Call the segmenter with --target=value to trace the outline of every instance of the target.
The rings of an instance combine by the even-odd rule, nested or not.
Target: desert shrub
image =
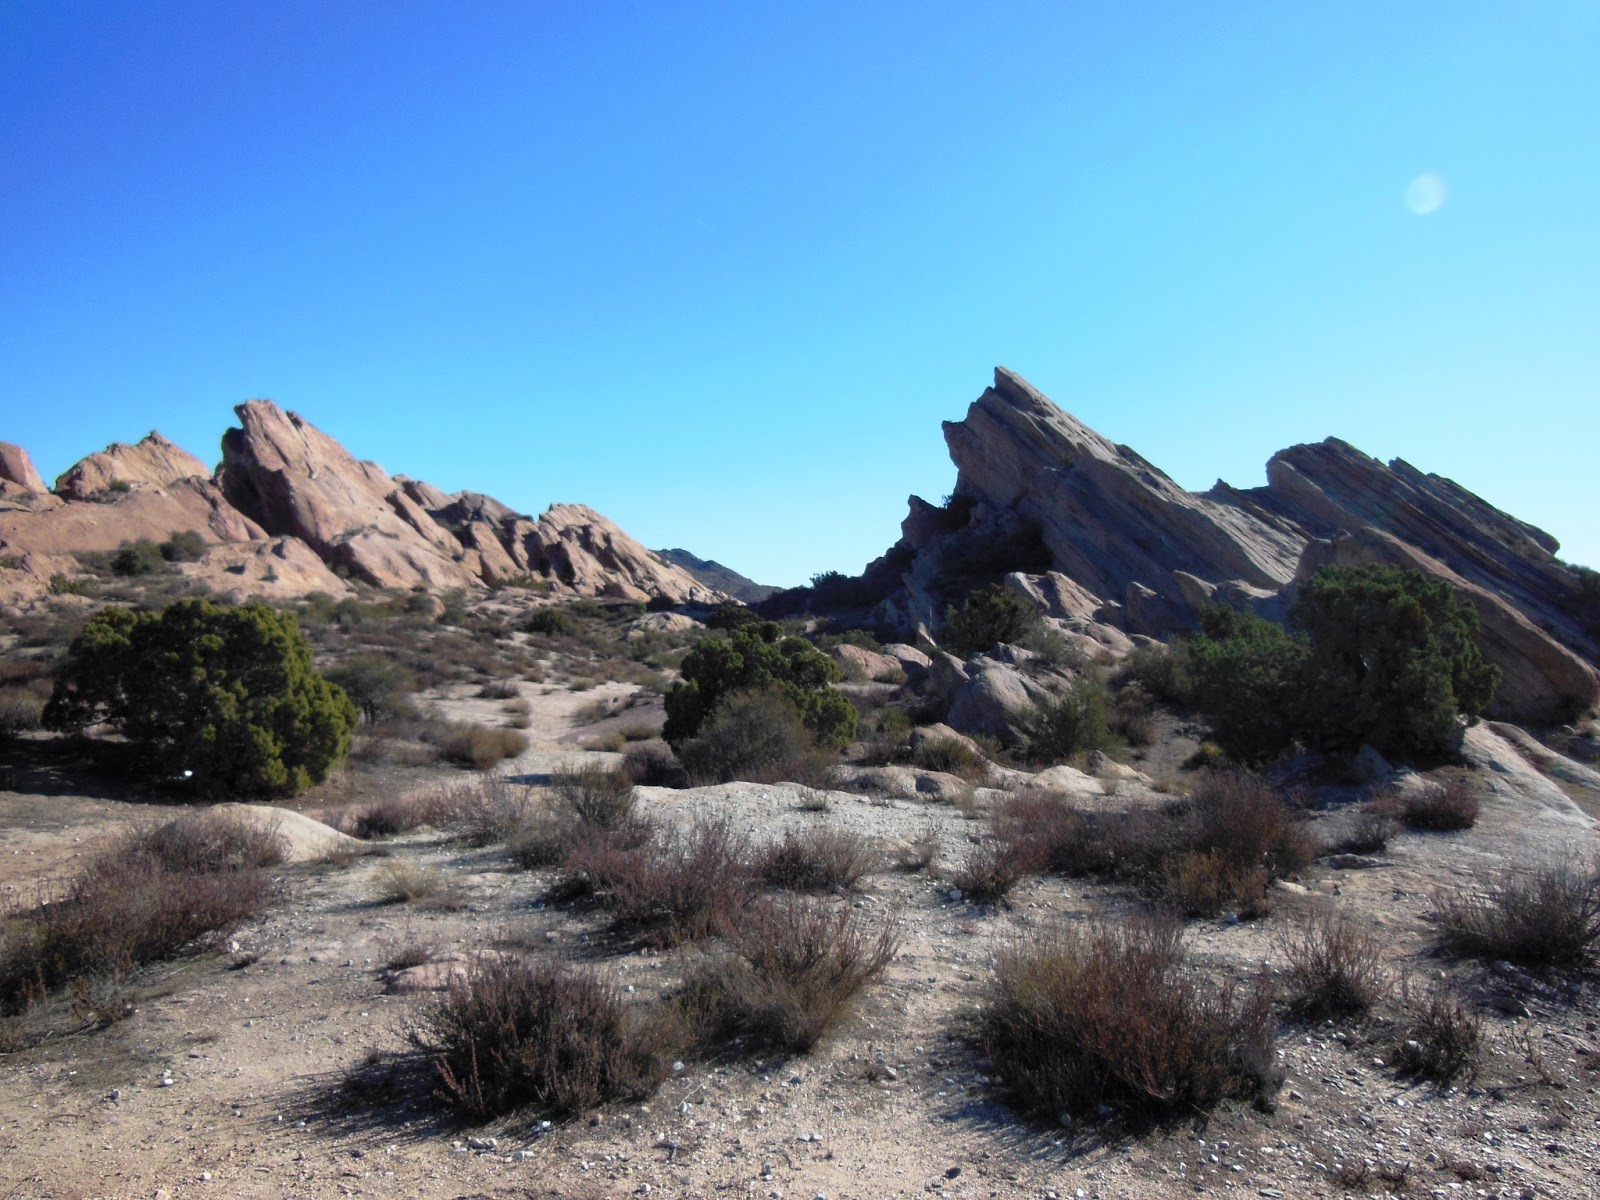
[[[1456,597],[1448,584],[1415,571],[1383,566],[1357,567],[1326,566],[1301,588],[1290,618],[1306,634],[1308,650],[1304,668],[1305,695],[1313,700],[1303,712],[1310,735],[1325,746],[1352,750],[1367,742],[1385,754],[1443,756],[1454,752],[1461,714],[1474,719],[1492,699],[1501,677],[1500,669],[1484,660],[1476,641],[1479,624],[1476,610]]]
[[[325,778],[330,767],[349,750],[357,713],[348,697],[314,670],[310,648],[292,617],[259,604],[223,608],[202,599],[179,600],[158,614],[112,606],[93,616],[69,648],[43,719],[53,729],[78,729],[109,720],[127,737],[152,772],[173,779],[182,778],[199,791],[275,795],[295,795]]]
[[[760,866],[761,878],[770,886],[800,891],[816,892],[851,889],[879,863],[881,857],[863,836],[848,831],[823,827],[788,832],[764,854]]]
[[[118,576],[131,577],[150,575],[160,570],[165,560],[160,547],[150,539],[140,539],[133,541],[124,541],[112,555],[110,565],[112,572]]]
[[[786,636],[775,622],[758,622],[733,629],[730,639],[702,638],[681,663],[682,679],[665,694],[666,721],[662,736],[676,749],[700,732],[725,697],[740,691],[779,691],[789,700],[819,745],[841,749],[855,739],[858,718],[856,708],[830,686],[839,678],[838,666],[802,638]]]
[[[1270,987],[1263,979],[1250,988],[1201,980],[1187,965],[1179,926],[1171,920],[1143,916],[1118,924],[1102,921],[1018,942],[1000,952],[980,1017],[983,1040],[1016,1105],[1049,1119],[1095,1113],[1105,1104],[1127,1120],[1193,1113],[1231,1096],[1266,1100],[1281,1082],[1275,1072]]]
[[[1348,815],[1336,833],[1325,840],[1320,848],[1319,856],[1343,853],[1368,855],[1382,852],[1401,829],[1401,825],[1384,805],[1375,805],[1362,808]]]
[[[583,841],[568,853],[565,864],[566,877],[556,887],[557,894],[590,896],[611,915],[615,931],[655,945],[674,945],[704,937],[730,934],[743,919],[750,900],[755,869],[749,841],[727,818],[699,815],[686,826],[671,826],[645,845],[633,846],[617,838],[594,838]]]
[[[418,683],[415,676],[401,664],[381,654],[362,654],[346,660],[326,672],[328,680],[342,688],[369,725],[412,716],[414,711],[408,697],[417,690]]]
[[[1323,908],[1304,917],[1280,937],[1280,948],[1287,962],[1291,987],[1290,1006],[1302,1016],[1314,1020],[1365,1015],[1382,996],[1386,986],[1381,959],[1382,941],[1373,933],[1360,929],[1351,921]]]
[[[911,763],[919,769],[947,773],[970,779],[981,779],[987,775],[987,762],[967,745],[952,738],[924,737],[915,744],[911,754]]]
[[[31,691],[23,688],[6,687],[0,689],[0,745],[20,733],[36,729],[41,726],[45,703],[43,699]]]
[[[1402,1072],[1423,1077],[1440,1084],[1447,1084],[1463,1074],[1474,1075],[1481,1052],[1482,1038],[1482,1020],[1467,1007],[1440,989],[1430,990],[1421,995],[1412,995],[1408,989],[1401,1002],[1405,1015],[1401,1031],[1392,1048],[1392,1060]]]
[[[447,726],[442,732],[439,744],[441,753],[448,760],[480,770],[488,770],[504,759],[512,758],[524,752],[529,744],[526,735],[514,729],[490,727],[474,723]]]
[[[1044,857],[1037,847],[991,838],[982,842],[970,852],[962,866],[953,873],[951,881],[964,897],[980,904],[1000,904],[1023,879],[1044,869]]]
[[[761,900],[753,906],[728,952],[692,974],[688,984],[689,1008],[707,1014],[719,1035],[743,1034],[789,1051],[804,1052],[817,1043],[841,1020],[858,994],[887,967],[899,945],[899,922],[885,921],[874,931],[865,928],[855,910],[795,897]]]
[[[1527,870],[1507,868],[1480,893],[1462,889],[1439,896],[1434,911],[1443,944],[1452,951],[1489,960],[1504,960],[1528,966],[1578,966],[1593,962],[1600,939],[1600,875],[1594,861],[1566,855]]]
[[[520,698],[521,694],[517,681],[512,679],[493,679],[481,685],[478,694],[481,698],[500,700],[514,700]]]
[[[732,630],[748,624],[759,623],[761,618],[756,612],[738,601],[725,601],[714,608],[705,619],[706,627],[713,629]]]
[[[630,747],[625,753],[622,768],[637,786],[682,787],[686,782],[684,768],[669,751],[659,746],[643,745]]]
[[[1042,618],[1034,605],[997,583],[977,590],[970,594],[959,609],[948,610],[941,640],[955,653],[964,657],[980,653],[1000,643],[1018,644],[1042,628]]]
[[[79,876],[54,901],[18,917],[0,941],[0,1012],[18,1012],[71,981],[120,976],[144,964],[168,960],[205,947],[266,907],[272,885],[263,868],[281,860],[282,847],[275,835],[209,816],[191,817],[125,835],[88,862]]]
[[[1137,681],[1125,683],[1116,695],[1110,716],[1111,733],[1133,747],[1149,746],[1155,739],[1155,702],[1153,696]]]
[[[1410,829],[1432,831],[1458,831],[1474,826],[1481,807],[1467,779],[1457,777],[1442,783],[1431,784],[1417,790],[1394,793],[1380,800],[1379,809],[1383,814],[1396,818]]]
[[[1188,643],[1179,639],[1168,645],[1148,645],[1136,647],[1120,666],[1120,673],[1124,678],[1139,685],[1151,698],[1171,704],[1186,706],[1191,702],[1193,683],[1189,670]]]
[[[760,782],[825,783],[832,764],[832,756],[819,749],[787,694],[776,690],[734,692],[724,696],[696,735],[677,744],[677,754],[690,780],[697,783],[725,782],[736,779]]]
[[[429,821],[428,807],[416,798],[391,796],[379,800],[358,810],[341,825],[342,831],[362,840],[370,840],[395,836],[419,827]]]
[[[528,632],[545,636],[576,636],[579,631],[579,622],[567,611],[562,607],[549,606],[539,608],[529,615],[525,626]]]
[[[207,544],[202,535],[194,530],[185,530],[173,533],[159,547],[160,556],[167,562],[189,562],[196,561],[203,557],[207,548]]]
[[[619,829],[633,819],[635,808],[632,779],[625,770],[591,766],[576,771],[558,774],[552,777],[551,787],[557,801],[564,806],[580,821],[608,830]]]
[[[1268,884],[1300,869],[1313,860],[1317,851],[1301,817],[1266,779],[1248,772],[1211,772],[1194,788],[1182,806],[1185,816],[1185,850],[1165,867],[1170,888],[1189,915],[1209,916],[1228,909],[1237,910],[1242,917],[1265,913]]]
[[[1020,722],[1028,755],[1033,760],[1043,762],[1062,762],[1089,751],[1114,749],[1118,744],[1109,727],[1107,692],[1104,683],[1097,676],[1085,674],[1073,681],[1066,689],[1047,698],[1022,715]]]
[[[666,1060],[646,1025],[628,1008],[617,988],[587,971],[550,963],[485,958],[475,962],[464,980],[453,981],[446,996],[421,1012],[407,1030],[410,1042],[429,1057],[435,1067],[441,1096],[479,1120],[526,1107],[555,1115],[576,1114],[614,1099],[639,1099],[648,1095],[666,1074]]]

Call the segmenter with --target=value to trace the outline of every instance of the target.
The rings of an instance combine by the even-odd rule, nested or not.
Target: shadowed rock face
[[[1481,614],[1484,651],[1506,674],[1493,711],[1513,718],[1545,719],[1600,699],[1600,647],[1570,611],[1579,580],[1553,556],[1559,545],[1550,535],[1502,512],[1448,479],[1424,474],[1400,460],[1386,465],[1335,439],[1290,448],[1272,457],[1265,488],[1239,490],[1220,482],[1205,494],[1189,493],[1129,448],[1113,444],[1061,410],[1017,375],[1000,367],[962,421],[944,423],[946,441],[959,473],[951,507],[942,511],[913,496],[900,543],[869,571],[900,564],[898,586],[873,614],[887,624],[936,623],[966,583],[951,562],[971,562],[971,545],[997,544],[1019,526],[1036,532],[1048,552],[1050,571],[995,560],[991,575],[1010,573],[1009,585],[1025,596],[1071,596],[1071,605],[1044,604],[1062,631],[1113,647],[1116,633],[1164,637],[1193,623],[1200,604],[1225,603],[1281,619],[1298,581],[1326,562],[1396,562],[1444,579]]]

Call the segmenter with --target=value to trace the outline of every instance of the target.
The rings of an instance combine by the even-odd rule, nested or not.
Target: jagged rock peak
[[[211,471],[203,462],[155,430],[135,444],[113,443],[101,451],[85,457],[57,478],[54,491],[64,499],[86,500],[101,495],[114,485],[162,488],[183,479],[210,479]]]

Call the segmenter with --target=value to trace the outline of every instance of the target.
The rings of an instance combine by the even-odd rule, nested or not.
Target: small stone
[[[498,1142],[496,1138],[490,1137],[471,1137],[467,1142],[469,1149],[476,1151],[491,1151],[497,1148]]]
[[[947,894],[948,899],[952,901],[959,901],[963,898],[963,894],[960,888],[956,887],[951,887]]]
[[[958,1165],[945,1170],[944,1175],[946,1179],[956,1179],[961,1173],[961,1169]]]

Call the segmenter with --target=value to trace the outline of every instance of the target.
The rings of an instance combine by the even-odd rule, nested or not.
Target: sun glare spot
[[[1447,199],[1447,188],[1444,178],[1437,173],[1429,172],[1417,176],[1408,185],[1405,192],[1405,205],[1412,213],[1419,216],[1428,216],[1438,211]]]

